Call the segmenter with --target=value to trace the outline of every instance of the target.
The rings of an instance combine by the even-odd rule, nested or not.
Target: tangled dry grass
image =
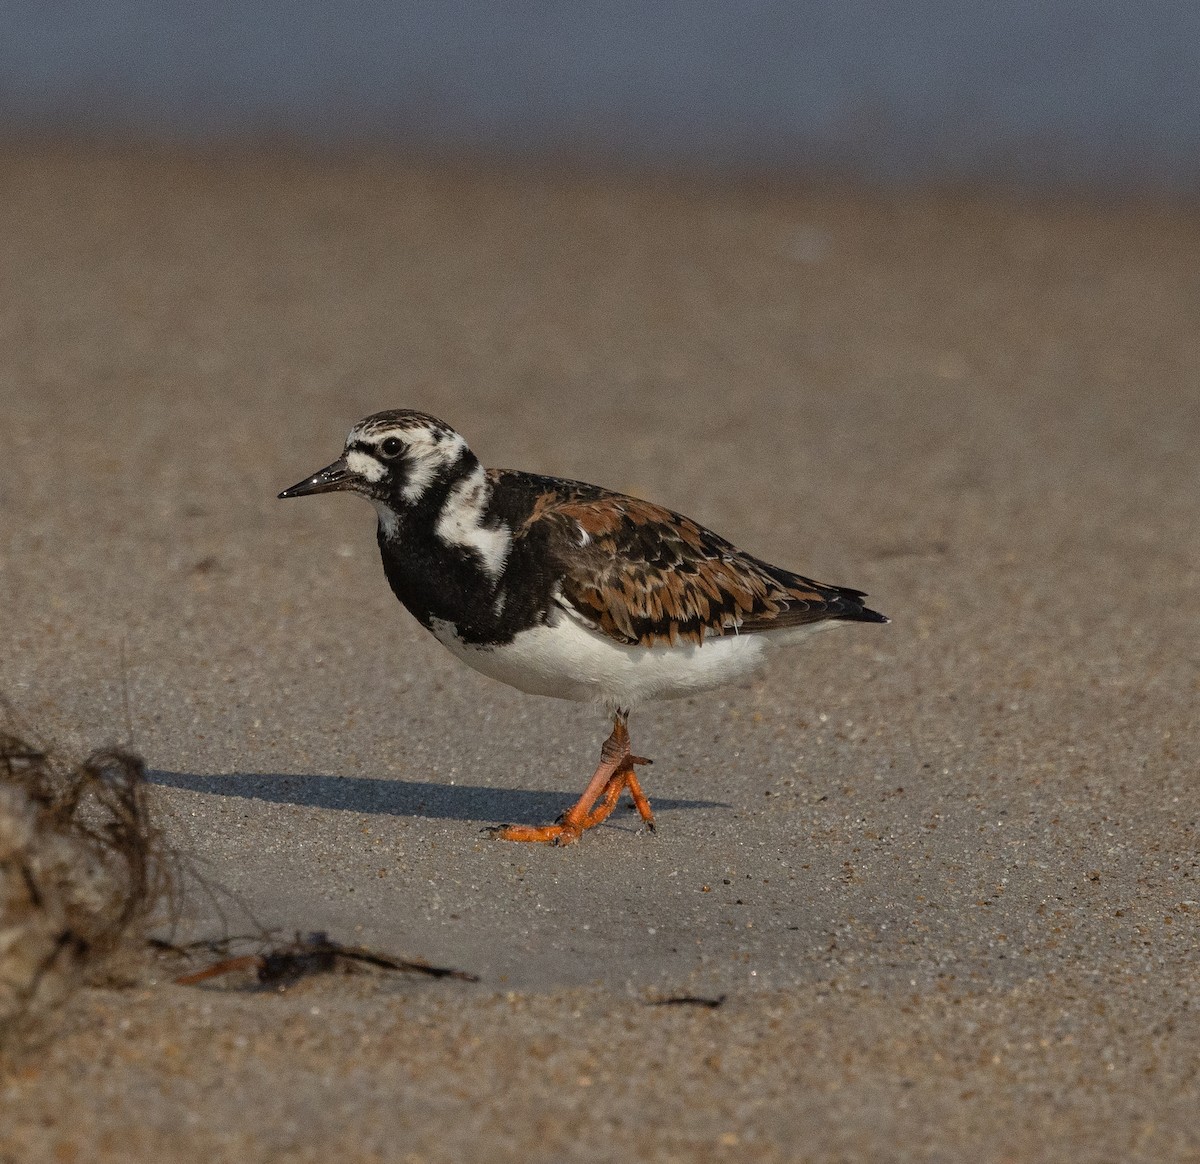
[[[0,1049],[38,1026],[75,988],[103,973],[124,946],[141,945],[150,917],[173,901],[173,868],[147,809],[144,761],[134,753],[118,748],[98,750],[76,764],[57,758],[52,752],[12,731],[0,728]]]

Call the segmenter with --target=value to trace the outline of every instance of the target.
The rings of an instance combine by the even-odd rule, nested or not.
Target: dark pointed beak
[[[285,499],[323,493],[353,489],[358,479],[349,469],[344,456],[317,473],[278,494],[278,499]]]

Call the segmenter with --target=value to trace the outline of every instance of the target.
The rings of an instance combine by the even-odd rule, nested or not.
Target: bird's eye
[[[403,442],[399,439],[395,437],[391,437],[384,440],[379,447],[382,454],[389,459],[394,458],[400,454],[404,447]]]

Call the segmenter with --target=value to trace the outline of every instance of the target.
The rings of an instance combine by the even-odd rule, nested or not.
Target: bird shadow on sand
[[[497,823],[543,823],[558,816],[575,802],[579,793],[528,790],[410,780],[320,775],[246,773],[205,775],[153,770],[146,772],[150,784],[222,796],[367,814]],[[726,802],[657,798],[650,793],[655,814],[688,809],[731,808]]]

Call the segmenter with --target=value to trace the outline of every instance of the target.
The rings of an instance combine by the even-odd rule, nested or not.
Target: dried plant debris
[[[319,932],[296,933],[292,942],[271,942],[270,936],[233,938],[177,946],[162,942],[155,943],[159,948],[188,956],[202,950],[222,957],[202,969],[177,977],[175,981],[182,985],[194,985],[241,971],[252,971],[256,985],[282,991],[303,978],[317,974],[371,969],[477,982],[478,976],[465,971],[431,965],[424,961],[399,958],[361,947],[347,946],[329,939],[326,933]],[[234,955],[233,949],[251,947],[247,952]]]
[[[119,950],[140,946],[151,916],[174,900],[173,866],[147,809],[144,761],[134,753],[118,748],[98,750],[79,763],[65,762],[46,748],[0,726],[0,1046],[56,1008],[74,988],[105,970]]]

